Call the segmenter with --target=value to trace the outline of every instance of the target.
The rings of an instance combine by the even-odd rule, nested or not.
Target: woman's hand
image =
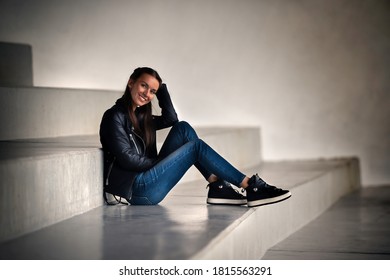
[[[168,88],[167,90],[167,85],[164,83],[163,82],[156,93],[156,97],[159,98],[160,95],[169,95]]]
[[[159,106],[161,109],[161,115],[159,116],[154,116],[154,121],[155,127],[157,130],[169,127],[178,122],[178,118],[170,97],[166,84],[163,83],[159,88],[156,94],[156,96],[158,99]]]

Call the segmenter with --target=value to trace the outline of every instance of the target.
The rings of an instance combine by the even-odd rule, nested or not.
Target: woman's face
[[[154,77],[148,74],[142,74],[136,81],[130,80],[128,84],[129,88],[130,86],[131,95],[133,103],[133,110],[135,110],[137,106],[138,107],[148,104],[154,97],[160,85],[157,79]]]

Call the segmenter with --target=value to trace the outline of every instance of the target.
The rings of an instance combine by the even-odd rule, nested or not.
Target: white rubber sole
[[[247,203],[248,207],[253,207],[270,204],[280,202],[289,198],[290,196],[291,198],[291,192],[289,192],[287,193],[279,196],[266,199],[257,200],[253,201],[248,201]]]
[[[229,199],[211,198],[207,198],[207,202],[208,204],[225,205],[243,205],[247,204],[247,200],[245,199],[237,199],[235,200]]]

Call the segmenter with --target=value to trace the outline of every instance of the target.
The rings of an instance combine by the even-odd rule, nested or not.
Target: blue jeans
[[[168,193],[179,181],[190,167],[193,165],[197,168],[206,180],[213,174],[219,178],[227,181],[238,187],[246,176],[239,171],[217,153],[208,145],[204,141],[199,138],[193,128],[186,122],[181,121],[175,124],[171,129],[159,153],[159,161],[155,166],[148,170],[139,174],[134,181],[132,197],[129,202],[134,205],[152,205],[160,203]]]

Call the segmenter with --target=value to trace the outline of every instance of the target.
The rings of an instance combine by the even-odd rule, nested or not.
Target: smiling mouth
[[[147,102],[148,100],[144,95],[140,94],[139,93],[139,97],[142,101]]]

